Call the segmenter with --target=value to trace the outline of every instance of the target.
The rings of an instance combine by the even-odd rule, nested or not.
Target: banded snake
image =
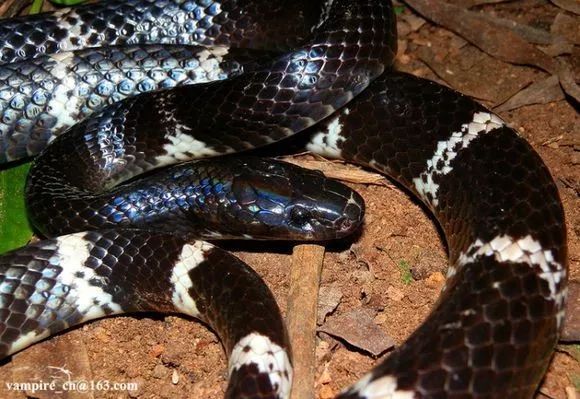
[[[531,397],[544,373],[563,319],[567,260],[563,211],[554,182],[540,158],[526,142],[499,117],[467,97],[428,81],[390,70],[395,50],[394,18],[390,1],[369,0],[316,3],[161,0],[112,1],[36,17],[2,22],[0,29],[3,61],[20,63],[1,71],[10,89],[3,91],[2,151],[7,161],[38,153],[52,136],[93,111],[97,112],[54,140],[34,163],[28,182],[30,219],[49,235],[84,229],[108,227],[109,209],[92,213],[85,224],[74,222],[70,231],[61,216],[58,229],[43,226],[52,211],[66,208],[63,201],[132,179],[134,175],[183,160],[243,151],[265,145],[311,128],[308,150],[384,172],[414,194],[433,212],[446,236],[450,262],[445,290],[430,316],[415,333],[385,361],[338,397],[347,398]],[[247,332],[220,334],[230,358],[228,397],[285,397],[289,388],[290,368],[281,335]],[[130,235],[153,234],[105,230],[74,235],[33,245],[1,259],[8,269],[15,256],[52,274],[51,259],[67,263],[71,246],[86,257],[80,279],[91,273],[117,281],[115,269],[101,267],[111,248],[119,252]],[[179,256],[173,255],[173,275],[164,277],[167,286],[148,287],[148,292],[173,291],[171,302],[188,315],[204,311],[192,281],[212,277],[198,272],[219,252],[202,244],[188,245],[176,238],[167,238]],[[114,72],[121,53],[131,62],[130,51],[145,59],[154,53],[185,65],[192,51],[197,53],[199,68],[210,78],[234,77],[222,82],[180,87],[191,80],[166,68],[159,80],[149,77],[127,87],[116,83],[140,79]],[[95,317],[125,309],[125,298],[117,297],[104,285],[89,279],[87,285],[109,301],[96,303]],[[220,45],[215,50],[145,47],[149,41],[171,45]],[[129,50],[76,50],[102,44],[137,46]],[[110,71],[103,82],[83,70],[94,65]],[[23,341],[5,332],[4,342],[16,351]],[[230,57],[230,48],[257,49],[253,56],[242,49],[239,61]],[[173,86],[177,87],[124,98],[128,94]],[[13,296],[16,289],[8,273],[4,281]],[[18,294],[30,301],[36,293],[26,289]],[[23,323],[8,314],[3,325]],[[38,49],[48,52],[67,50],[77,53],[35,54]],[[21,82],[28,78],[44,78],[30,86]],[[103,108],[110,93],[117,102]],[[37,57],[31,66],[19,58]],[[71,96],[76,90],[87,102]],[[63,165],[84,165],[74,171]],[[146,242],[158,242],[158,236],[147,237]],[[167,300],[156,307],[167,311]],[[40,250],[48,259],[34,257]],[[148,264],[148,273],[160,269]]]

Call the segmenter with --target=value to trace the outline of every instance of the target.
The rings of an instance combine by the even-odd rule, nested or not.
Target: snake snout
[[[359,228],[363,220],[365,209],[364,200],[358,193],[347,186],[337,181],[326,179],[324,186],[319,187],[319,200],[316,204],[316,212],[318,221],[325,235],[324,239],[335,239],[342,238],[351,234]]]

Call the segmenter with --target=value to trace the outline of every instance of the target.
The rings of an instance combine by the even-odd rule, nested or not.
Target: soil
[[[173,316],[146,315],[137,317],[114,317],[93,322],[38,344],[6,360],[0,367],[0,398],[77,398],[175,398],[186,397],[215,399],[223,397],[227,373],[224,353],[217,337],[202,325],[189,319]],[[321,285],[337,288],[343,296],[336,310],[328,318],[338,317],[350,310],[363,307],[374,311],[374,322],[399,345],[424,320],[437,298],[443,283],[447,261],[445,245],[434,220],[414,198],[391,186],[351,184],[365,199],[367,207],[366,219],[361,234],[355,238],[331,245],[326,252]],[[507,64],[483,53],[454,34],[426,22],[416,32],[402,25],[397,68],[446,84],[416,55],[426,49],[452,73],[455,86],[491,106],[531,81],[537,80],[545,74],[533,68]],[[580,136],[580,117],[567,99],[545,104],[527,106],[499,115],[524,136],[540,154],[556,180],[565,209],[568,231],[570,279],[580,281]],[[389,353],[375,359],[352,347],[321,334],[317,342],[317,396],[322,399],[333,397],[343,387],[354,382]],[[292,246],[263,244],[251,244],[234,252],[257,271],[271,288],[285,313]],[[576,345],[561,345],[555,353],[549,370],[537,394],[536,398],[568,398],[580,384],[580,348]],[[483,7],[484,11],[542,28],[549,27],[559,9],[546,1],[525,0]],[[7,390],[5,383],[33,380],[31,374],[42,381],[63,380],[102,382],[101,388],[84,393],[73,391],[58,393],[52,391],[20,392]],[[113,383],[137,382],[137,389],[129,390],[121,386],[115,391]],[[402,16],[413,14],[406,7]],[[341,168],[355,168],[346,164]]]

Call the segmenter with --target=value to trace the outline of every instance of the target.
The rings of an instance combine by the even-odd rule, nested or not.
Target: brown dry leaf
[[[472,11],[436,0],[404,0],[404,2],[426,18],[458,34],[488,54],[507,62],[523,65],[533,65],[555,75],[559,70],[558,63],[522,38],[505,26],[496,26],[486,19],[481,17],[480,13]]]
[[[556,16],[551,26],[551,30],[552,34],[560,36],[564,38],[568,41],[575,44],[580,44],[580,25],[577,18],[572,17],[560,11]]]
[[[457,6],[464,8],[469,8],[482,5],[489,4],[496,4],[511,1],[513,0],[448,0],[447,2],[451,3]]]
[[[449,58],[440,60],[430,47],[422,46],[415,52],[419,59],[425,63],[436,75],[451,87],[471,97],[493,104],[501,104],[508,98],[513,96],[531,83],[530,79],[520,75],[513,79],[505,80],[501,86],[499,91],[497,85],[491,85],[479,79],[467,79],[466,76],[476,76],[473,73],[466,75],[460,65],[449,63]],[[484,64],[489,56],[473,47],[464,49],[460,56],[475,60],[476,65],[472,68],[469,68],[470,72],[477,71],[480,66]],[[498,76],[497,73],[501,73],[501,65],[490,65],[490,63],[485,63],[486,67],[492,68],[487,70],[487,73],[492,76]],[[501,64],[508,67],[516,68],[508,64],[498,62],[495,64]]]
[[[329,286],[321,286],[319,290],[319,296],[317,318],[318,318],[317,322],[319,325],[323,323],[328,315],[333,312],[338,306],[343,296],[342,290],[334,285]]]
[[[426,22],[426,20],[414,14],[403,14],[400,18],[406,22],[409,26],[411,32],[414,32],[420,29]]]
[[[551,0],[552,3],[561,8],[570,12],[580,15],[580,2],[577,1],[579,0]]]
[[[484,13],[480,13],[479,16],[487,21],[492,25],[504,27],[512,31],[530,43],[541,44],[550,44],[557,41],[558,38],[554,37],[551,33],[545,30],[532,27],[528,25],[522,24],[512,20],[498,17],[494,15]]]
[[[561,341],[567,342],[576,341],[580,341],[580,281],[570,281],[568,285],[568,293],[566,313],[566,317],[562,334]]]
[[[569,65],[562,63],[560,70],[558,74],[561,86],[566,93],[572,97],[577,101],[580,102],[580,88],[576,82],[575,76],[571,69]]]
[[[557,76],[551,76],[543,80],[534,83],[520,91],[494,110],[499,113],[519,108],[525,106],[535,104],[543,104],[564,99],[564,95]]]
[[[375,356],[379,356],[386,351],[394,346],[394,342],[392,338],[383,332],[373,321],[374,312],[368,309],[358,308],[334,318],[323,325],[319,330],[333,336],[341,339],[358,348]]]
[[[563,40],[557,41],[547,46],[540,47],[541,50],[549,56],[554,57],[563,55],[572,54],[574,49],[574,45]]]
[[[559,77],[562,87],[567,94],[580,101],[580,88],[576,83],[573,74],[567,64],[561,64],[528,42],[508,27],[495,25],[478,13],[436,0],[404,0],[404,2],[426,18],[458,34],[488,54],[507,62],[520,65],[532,65]]]

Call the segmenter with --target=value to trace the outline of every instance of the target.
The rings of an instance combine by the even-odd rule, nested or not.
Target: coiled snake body
[[[242,151],[269,144],[311,127],[308,150],[369,167],[391,176],[423,201],[439,221],[448,243],[450,263],[446,286],[433,312],[416,332],[379,366],[341,394],[340,398],[530,398],[546,369],[563,320],[567,276],[566,241],[563,212],[555,184],[537,153],[503,120],[469,98],[434,83],[390,70],[395,48],[394,18],[390,2],[373,0],[332,0],[320,5],[312,4],[196,0],[134,0],[107,2],[29,19],[6,21],[0,27],[5,62],[35,56],[34,68],[41,68],[57,90],[35,102],[30,85],[43,85],[30,73],[18,72],[27,84],[8,84],[3,97],[3,150],[6,161],[37,153],[56,132],[90,113],[90,104],[101,110],[54,140],[34,163],[27,185],[30,219],[47,235],[113,226],[113,222],[134,219],[127,197],[113,194],[103,206],[101,189],[130,180],[137,174],[181,161]],[[0,338],[8,354],[70,324],[113,313],[136,310],[180,311],[207,320],[218,332],[230,357],[230,382],[226,396],[234,398],[287,397],[292,373],[281,318],[265,314],[276,305],[252,272],[223,272],[236,260],[206,243],[190,243],[169,234],[126,230],[107,230],[69,235],[35,244],[2,257],[3,321]],[[237,75],[222,82],[177,87],[126,98],[122,92],[131,76],[118,72],[120,64],[94,62],[103,81],[70,66],[87,53],[36,54],[38,46],[47,53],[103,44],[141,45],[149,42],[224,46],[212,52],[196,49],[202,70],[218,78]],[[361,215],[357,199],[344,197],[342,210],[351,216],[334,225],[350,229]],[[134,93],[188,83],[193,79],[151,79],[149,86],[132,83]],[[227,59],[231,46],[261,49],[257,58]],[[233,308],[253,311],[234,315],[227,304],[243,290],[248,290],[248,302]],[[73,284],[91,291],[93,303],[76,295],[66,296]],[[290,46],[295,49],[267,60],[263,49],[279,51]],[[91,57],[110,59],[116,50],[97,50]],[[66,204],[72,199],[91,204],[81,210]],[[30,71],[26,63],[2,71]],[[78,94],[74,89],[85,84],[91,91]],[[74,73],[83,84],[67,81]],[[58,314],[63,300],[69,313]],[[71,105],[68,95],[83,97]],[[109,91],[118,94],[102,101]],[[83,165],[73,170],[65,165]],[[232,278],[219,281],[224,273]]]

